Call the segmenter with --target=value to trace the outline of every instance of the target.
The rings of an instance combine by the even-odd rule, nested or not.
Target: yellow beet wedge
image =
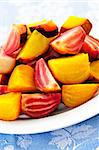
[[[90,65],[88,57],[88,54],[80,53],[82,54],[75,55],[75,56],[60,58],[52,59],[48,61],[48,63],[49,67],[52,72],[53,76],[59,81],[63,83],[68,84],[81,83],[88,79],[90,72]]]
[[[98,85],[96,84],[76,84],[74,85],[63,85],[62,88],[62,100],[65,105],[72,108],[73,107],[75,107],[82,104],[86,102],[91,98],[92,98],[98,89]]]
[[[99,81],[99,60],[95,61],[93,61],[90,66],[91,66],[91,77],[92,77],[98,81]]]
[[[40,55],[44,53],[48,50],[49,44],[49,43],[51,40],[51,38],[47,38],[39,32],[36,30],[34,30],[30,37],[27,41],[23,48],[19,54],[17,58],[18,59],[20,59],[26,61],[32,60]]]
[[[27,25],[27,29],[28,35],[32,35],[31,34],[35,29],[45,36],[45,37],[50,38],[48,37],[53,37],[58,34],[58,28],[55,23],[51,20],[41,20],[43,21],[32,23],[34,24],[29,24]]]
[[[17,119],[20,113],[20,107],[21,93],[16,93],[10,92],[12,93],[8,93],[6,94],[0,95],[0,119],[5,120],[13,120]]]
[[[18,65],[20,66],[16,66],[11,75],[8,83],[8,90],[11,91],[16,91],[14,92],[18,91],[22,92],[35,91],[34,76],[34,69],[31,67],[27,65]]]
[[[92,27],[92,25],[90,21],[86,18],[83,18],[75,16],[71,16],[67,18],[67,19],[62,26],[60,32],[63,32],[67,30],[78,26],[82,26],[86,33],[88,34],[90,31]]]
[[[27,31],[28,35],[31,35],[32,31],[31,33],[31,28],[37,26],[38,26],[44,23],[45,21],[46,23],[46,19],[44,19],[38,22],[35,22],[31,24],[28,24],[27,27]]]

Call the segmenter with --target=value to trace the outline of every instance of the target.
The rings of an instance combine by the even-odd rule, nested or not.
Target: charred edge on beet
[[[42,28],[30,27],[30,31],[33,32],[35,29],[43,35],[48,38],[55,36],[58,34],[58,28],[52,31],[46,31]]]
[[[63,27],[61,27],[60,32],[61,33],[65,32],[67,29]]]
[[[22,34],[21,33],[20,40],[20,44],[23,45],[24,45],[25,41],[26,43],[27,37],[27,29],[26,25],[24,25],[26,28],[26,32]]]

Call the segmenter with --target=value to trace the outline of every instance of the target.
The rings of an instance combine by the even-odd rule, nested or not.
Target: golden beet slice
[[[99,60],[95,61],[93,61],[90,66],[91,68],[91,77],[97,80],[98,82],[99,80]]]
[[[17,59],[21,60],[20,59],[25,61],[29,61],[32,60],[40,55],[44,53],[48,50],[49,44],[52,39],[51,38],[47,38],[39,32],[36,30],[34,30],[30,37],[27,41],[23,48],[19,54],[17,58]]]
[[[10,93],[5,94],[1,95],[0,96],[0,119],[5,120],[13,120],[17,119],[20,113],[20,107],[21,93],[17,93],[12,92]]]
[[[82,26],[86,33],[88,34],[90,31],[92,27],[92,25],[90,21],[86,18],[83,18],[75,16],[71,16],[67,18],[67,19],[62,26],[60,32],[63,32],[69,29],[73,28],[77,26]]]
[[[27,25],[28,32],[29,36],[35,29],[45,36],[49,38],[50,37],[56,36],[58,33],[58,28],[55,23],[51,20],[43,20],[39,22],[36,22],[32,24]]]
[[[63,85],[62,88],[62,100],[66,106],[70,107],[72,107],[70,108],[75,107],[82,104],[86,102],[93,97],[96,92],[98,89],[98,85],[96,84],[77,84],[73,85]]]
[[[27,65],[18,65],[20,66],[16,66],[11,75],[8,83],[8,90],[11,91],[18,91],[22,92],[35,91],[34,76],[34,69],[31,67]]]
[[[27,31],[28,35],[32,35],[30,34],[35,30],[37,26],[41,25],[46,22],[46,19],[44,19],[42,20],[37,22],[31,23],[33,24],[28,24],[27,27]]]
[[[63,83],[68,84],[81,83],[88,79],[90,72],[90,65],[88,57],[88,54],[80,53],[82,54],[75,55],[75,56],[60,58],[52,59],[48,61],[48,63],[49,67],[52,72],[53,76],[59,81]]]

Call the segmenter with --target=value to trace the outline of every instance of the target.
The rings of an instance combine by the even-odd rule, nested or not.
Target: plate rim
[[[46,118],[36,119],[32,119],[26,120],[26,123],[25,120],[8,121],[4,121],[0,120],[0,133],[7,134],[34,134],[48,132],[59,129],[71,126],[86,120],[98,114],[99,114],[99,107],[98,109],[99,103],[99,95],[96,96],[87,102],[81,105],[66,112],[62,112],[62,113],[51,116],[45,117]],[[77,117],[73,117],[76,115],[77,115]],[[72,117],[72,122],[71,120]],[[24,123],[25,121],[25,124]]]

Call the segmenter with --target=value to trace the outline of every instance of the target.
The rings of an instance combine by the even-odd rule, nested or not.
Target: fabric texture
[[[99,115],[98,115],[94,117],[76,125],[58,130],[46,133],[26,135],[16,135],[0,134],[0,150],[99,150]]]

